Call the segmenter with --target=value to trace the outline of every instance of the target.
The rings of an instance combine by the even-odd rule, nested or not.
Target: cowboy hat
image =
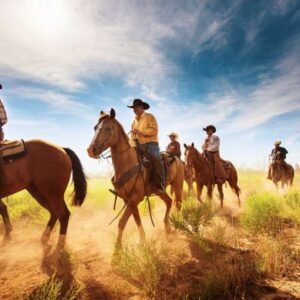
[[[174,132],[172,132],[166,136],[170,136],[168,137],[173,136],[177,139],[178,138],[178,134]]]
[[[0,89],[2,89],[2,85],[0,83]]]
[[[280,145],[282,142],[278,140],[274,142],[275,147],[276,145]]]
[[[204,128],[203,129],[204,131],[211,130],[212,130],[214,134],[216,131],[216,127],[212,125],[209,125]]]
[[[134,100],[132,105],[127,105],[128,108],[133,108],[137,106],[144,106],[142,107],[146,110],[150,108],[150,105],[147,103],[140,99],[134,99]]]

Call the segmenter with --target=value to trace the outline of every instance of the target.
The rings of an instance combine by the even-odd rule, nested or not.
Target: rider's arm
[[[142,135],[147,136],[153,136],[157,134],[158,132],[158,127],[157,122],[154,116],[150,114],[148,114],[147,118],[147,122],[145,127],[143,128]]]

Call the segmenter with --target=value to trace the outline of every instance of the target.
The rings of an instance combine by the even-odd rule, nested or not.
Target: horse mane
[[[123,136],[126,142],[129,144],[129,138],[124,129],[121,123],[116,119],[114,119],[119,129],[120,129],[121,133]]]

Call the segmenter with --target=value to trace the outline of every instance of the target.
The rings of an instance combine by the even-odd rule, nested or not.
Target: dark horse
[[[118,188],[118,195],[125,201],[125,210],[119,221],[118,226],[119,230],[117,238],[116,249],[120,247],[122,243],[122,235],[129,218],[132,214],[139,230],[140,238],[141,243],[145,238],[145,233],[142,224],[138,208],[138,204],[143,200],[146,194],[156,193],[156,189],[152,187],[149,192],[144,183],[144,174],[139,169],[139,159],[135,148],[130,145],[128,137],[120,123],[115,118],[115,111],[111,108],[110,115],[101,116],[95,128],[95,135],[90,145],[87,150],[90,157],[97,158],[104,151],[109,148],[111,149],[111,155],[115,173],[114,182],[122,182]],[[183,186],[184,174],[184,165],[177,157],[168,169],[167,182],[174,191],[177,196],[177,205],[180,205]],[[170,232],[169,215],[171,208],[172,200],[167,193],[159,193],[158,196],[166,203],[166,212],[164,217],[165,229],[167,233]]]
[[[201,202],[201,196],[203,187],[206,186],[207,188],[207,194],[208,198],[212,199],[212,193],[215,182],[212,168],[209,163],[206,157],[202,154],[194,147],[194,143],[189,146],[184,143],[185,151],[185,155],[186,165],[192,167],[194,170],[195,175],[195,179],[197,186],[197,199]],[[227,171],[228,177],[226,180],[237,196],[238,200],[238,204],[240,207],[240,199],[239,195],[240,193],[240,189],[237,184],[238,180],[237,172],[233,164],[229,162],[229,167]],[[223,190],[223,185],[225,181],[221,182],[217,182],[218,191],[220,196],[221,206],[222,208],[223,206],[224,195]]]
[[[47,245],[50,237],[51,232],[58,218],[60,224],[60,234],[56,248],[58,252],[64,248],[65,240],[70,213],[66,205],[64,198],[64,194],[69,181],[73,169],[73,176],[74,188],[72,204],[76,206],[81,206],[86,196],[87,182],[79,159],[75,153],[69,149],[59,147],[41,140],[31,140],[25,142],[26,153],[23,157],[16,159],[12,162],[3,165],[3,173],[4,181],[0,187],[0,198],[6,197],[22,190],[26,189],[38,203],[50,213],[50,218],[41,239],[43,245]],[[0,210],[5,226],[7,238],[12,229],[6,205],[0,199]]]
[[[285,185],[289,186],[288,185],[292,186],[293,185],[294,173],[294,168],[289,164],[282,160],[277,156],[274,161],[271,165],[271,176],[272,180],[277,188],[278,188],[278,182],[280,182],[283,189]]]

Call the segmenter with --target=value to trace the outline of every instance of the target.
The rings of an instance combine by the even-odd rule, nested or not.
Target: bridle
[[[113,125],[110,127],[105,128],[105,132],[104,137],[103,139],[105,140],[111,137],[112,136],[113,128],[114,130],[114,125]],[[106,150],[108,151],[100,154],[100,158],[107,159],[111,158],[110,150]],[[129,143],[126,149],[124,150],[118,151],[117,149],[116,152],[118,154],[122,154],[128,151],[131,147]],[[95,130],[97,130],[97,129],[100,124],[102,120],[100,119],[98,123],[95,127]],[[130,131],[127,133],[129,134],[132,132]]]

